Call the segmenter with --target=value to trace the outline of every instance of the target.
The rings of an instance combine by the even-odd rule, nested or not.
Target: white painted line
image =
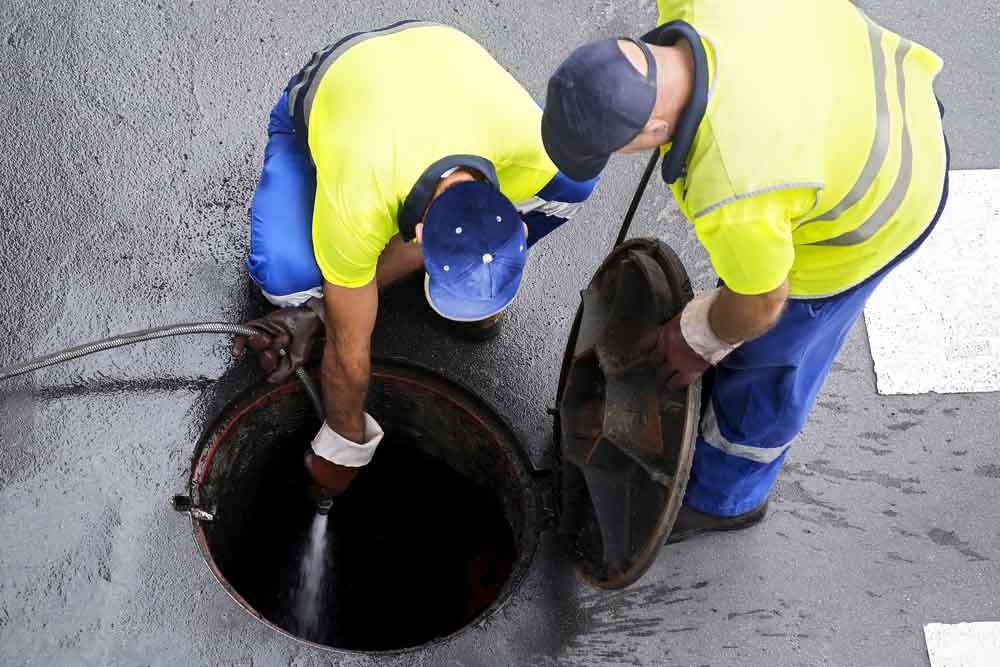
[[[951,171],[948,205],[935,230],[916,254],[891,273],[875,291],[864,311],[880,394],[908,394],[1000,391],[1000,170]]]
[[[979,622],[956,624],[926,624],[924,630],[931,667],[997,667],[1000,663],[1000,622]]]

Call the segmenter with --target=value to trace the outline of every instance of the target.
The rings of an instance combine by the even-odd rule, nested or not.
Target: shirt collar
[[[464,167],[473,169],[483,174],[488,181],[499,189],[499,184],[495,168],[491,161],[480,156],[468,155],[453,155],[442,158],[430,165],[417,180],[406,197],[397,215],[397,222],[400,234],[404,241],[409,242],[416,237],[416,227],[425,211],[443,174],[451,170]]]
[[[677,179],[685,176],[687,158],[707,107],[709,82],[707,56],[699,35],[687,22],[677,20],[661,25],[642,37],[643,41],[660,46],[672,46],[680,39],[686,40],[691,49],[694,65],[693,88],[690,101],[682,112],[672,138],[670,148],[663,161],[663,178],[669,184],[673,184]]]

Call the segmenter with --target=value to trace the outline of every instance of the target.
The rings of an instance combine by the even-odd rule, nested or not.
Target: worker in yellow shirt
[[[326,323],[321,377],[326,420],[305,460],[308,470],[328,495],[342,492],[373,455],[383,430],[363,409],[369,379],[370,341],[378,306],[378,290],[407,275],[424,269],[426,298],[432,309],[471,337],[482,340],[496,334],[502,313],[518,290],[529,247],[564,222],[589,195],[597,178],[574,182],[561,174],[546,154],[540,135],[541,109],[527,93],[479,44],[453,27],[421,21],[403,21],[381,29],[353,34],[318,52],[290,82],[271,113],[263,171],[251,208],[251,244],[247,269],[266,297],[280,309],[253,323],[267,333],[235,342],[237,357],[249,344],[274,382],[288,377],[308,356],[313,339]]]
[[[802,429],[835,356],[867,299],[883,278],[925,240],[942,212],[947,194],[947,149],[933,83],[943,63],[933,52],[876,24],[848,0],[660,0],[660,26],[638,40],[611,39],[588,44],[571,53],[550,79],[541,132],[550,157],[569,178],[588,179],[601,172],[610,155],[663,147],[663,176],[721,278],[719,288],[696,296],[676,318],[662,326],[652,352],[662,380],[674,388],[687,386],[704,373],[703,412],[685,502],[670,538],[673,542],[701,532],[744,528],[762,520],[771,488],[793,439]]]

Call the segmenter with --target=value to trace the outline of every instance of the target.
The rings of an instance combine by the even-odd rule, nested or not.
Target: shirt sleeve
[[[709,254],[712,265],[727,287],[739,294],[755,295],[771,291],[779,287],[786,279],[794,262],[795,253],[792,235],[792,220],[807,212],[815,201],[814,191],[806,189],[778,191],[732,202],[696,220],[694,224],[697,237]]]
[[[528,228],[528,242],[529,248],[573,217],[590,195],[599,180],[599,176],[584,182],[573,181],[559,171],[548,184],[532,198],[514,204]]]
[[[391,220],[387,222],[373,207],[345,208],[334,203],[325,189],[318,184],[314,208],[313,225],[313,246],[315,258],[325,281],[337,286],[352,288],[361,287],[374,280],[379,256],[393,233]]]
[[[529,199],[516,203],[516,207],[522,215],[535,214],[549,217],[562,223],[569,220],[580,208],[593,191],[600,177],[596,177],[587,181],[577,182],[570,179],[559,171],[543,189]]]
[[[674,20],[683,20],[691,23],[693,11],[691,5],[691,0],[658,0],[659,18],[656,25],[661,25]]]

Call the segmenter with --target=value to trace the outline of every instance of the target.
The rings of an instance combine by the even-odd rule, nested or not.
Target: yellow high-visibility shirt
[[[314,255],[326,281],[339,286],[359,287],[373,280],[379,256],[390,239],[399,232],[398,216],[410,191],[430,166],[449,156],[474,156],[493,165],[501,192],[513,202],[525,201],[540,191],[558,172],[543,148],[540,129],[541,110],[527,92],[479,44],[455,28],[427,22],[410,22],[385,29],[356,35],[315,60],[318,80],[301,92],[308,125],[308,143],[316,168],[317,184],[313,228]]]

